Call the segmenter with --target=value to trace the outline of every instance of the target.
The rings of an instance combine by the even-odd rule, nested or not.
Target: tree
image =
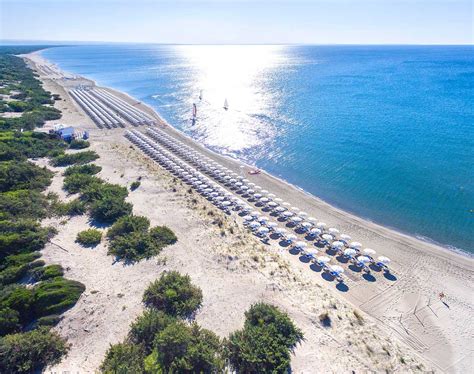
[[[194,322],[190,327],[182,321],[177,320],[167,326],[160,332],[156,336],[154,343],[154,351],[145,359],[145,368],[155,373],[159,372],[172,373],[214,373],[223,369],[223,362],[221,354],[221,346],[219,338],[212,332],[201,328]]]
[[[243,329],[235,332],[231,334],[225,344],[227,349],[227,357],[232,368],[238,373],[258,372],[259,373],[286,373],[290,365],[292,352],[296,346],[303,338],[302,332],[293,323],[287,314],[280,311],[274,306],[263,303],[256,303],[246,313],[246,320]]]
[[[174,270],[163,274],[160,279],[152,282],[144,292],[143,301],[147,307],[153,308],[174,316],[188,318],[202,306],[202,290],[192,284],[189,275],[182,275]]]
[[[106,353],[105,358],[100,367],[101,373],[112,374],[140,374],[144,373],[144,353],[143,348],[139,345],[128,343],[118,343],[120,344],[111,345]]]
[[[42,369],[47,365],[53,365],[59,362],[62,356],[67,353],[68,347],[65,341],[56,333],[50,331],[46,328],[40,328],[29,332],[7,335],[0,339],[0,372],[5,373],[29,373]]]

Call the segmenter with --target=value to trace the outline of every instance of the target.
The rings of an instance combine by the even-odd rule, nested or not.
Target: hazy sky
[[[274,43],[357,44],[384,43],[417,44],[473,44],[473,17],[471,0],[283,0],[276,1],[224,0],[200,1],[196,0],[0,0],[1,23],[0,28],[0,39],[79,41],[151,42],[164,43]]]

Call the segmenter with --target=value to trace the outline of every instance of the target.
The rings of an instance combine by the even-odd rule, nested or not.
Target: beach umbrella
[[[243,190],[247,190],[250,188],[244,185],[240,188]]]
[[[363,251],[364,254],[370,256],[371,256],[375,255],[376,251],[370,248],[365,248]]]
[[[286,238],[288,241],[292,241],[297,239],[297,236],[293,234],[290,234],[286,235]]]
[[[328,242],[332,241],[333,239],[334,238],[330,235],[328,234],[324,234],[320,237],[322,237],[322,239]]]
[[[312,235],[316,235],[316,236],[321,234],[322,232],[321,230],[317,228],[314,228],[310,230],[310,232]]]
[[[338,229],[334,228],[333,229],[332,227],[328,229],[329,234],[334,235],[332,236],[336,236],[341,232]]]
[[[335,241],[330,245],[334,248],[338,249],[338,250],[342,248],[344,245],[344,243],[340,241]]]
[[[237,187],[241,187],[244,185],[240,182],[236,182],[235,185]]]
[[[270,230],[266,227],[261,227],[258,229],[258,233],[261,234],[267,234],[269,231]]]
[[[352,238],[351,237],[350,235],[345,234],[341,234],[339,238],[341,238],[339,239],[347,243],[348,242],[350,242]]]
[[[243,183],[249,183],[249,180],[242,177],[240,178],[244,178],[242,180]]]
[[[330,260],[330,258],[326,256],[318,256],[317,258],[318,262],[323,263],[321,264],[325,264],[329,262]]]
[[[256,193],[255,192],[253,189],[249,189],[248,188],[247,193],[252,194]]]
[[[261,214],[260,212],[256,211],[252,211],[250,214],[251,216],[256,217],[260,216]]]
[[[251,182],[246,184],[249,184],[247,185],[251,187],[255,187],[256,185],[257,184]]]
[[[312,223],[316,223],[317,221],[318,220],[314,217],[308,217],[307,220]]]
[[[265,225],[267,225],[267,227],[272,228],[272,229],[277,227],[279,225],[275,222],[269,222]]]
[[[221,196],[218,196],[218,198],[217,196],[215,200],[219,201],[223,201],[225,198]]]
[[[265,216],[262,216],[258,218],[258,221],[262,223],[269,221],[269,218]]]
[[[284,201],[280,198],[275,198],[274,201],[278,203],[282,203]]]
[[[284,211],[283,214],[283,216],[288,217],[293,216],[293,213],[289,211]]]
[[[260,192],[263,194],[267,194],[270,192],[264,189]]]
[[[254,189],[258,190],[262,190],[262,187],[261,186],[255,185]]]
[[[308,229],[313,226],[312,225],[310,222],[304,222],[300,224],[302,225],[301,226],[307,229]]]
[[[357,258],[357,259],[360,263],[365,264],[371,262],[371,259],[369,257],[365,256],[360,256],[358,257]]]
[[[282,205],[286,207],[290,207],[291,205],[291,204],[287,202],[283,202]]]
[[[263,194],[257,193],[255,195],[254,193],[254,198],[259,199],[263,196],[261,195]]]
[[[323,222],[320,222],[316,224],[316,228],[317,227],[321,229],[324,229],[327,225],[327,224]]]
[[[292,218],[291,217],[291,221],[292,221],[296,223],[298,223],[302,221],[303,219],[300,217],[296,216]]]
[[[276,195],[272,193],[270,193],[267,195],[269,198],[273,198],[272,199],[276,197]]]
[[[242,218],[246,221],[251,221],[255,218],[249,215],[247,215]]]
[[[330,267],[330,271],[337,274],[341,274],[344,273],[344,269],[341,266],[337,265],[331,265]]]
[[[276,233],[280,235],[285,235],[287,232],[287,230],[283,228],[277,228],[275,229],[275,233]]]
[[[265,197],[261,197],[259,201],[263,203],[265,203],[269,201],[269,199]]]
[[[359,242],[350,242],[349,247],[356,249],[360,249],[362,246],[363,245]]]
[[[248,225],[252,228],[255,229],[260,227],[261,225],[260,223],[256,222],[252,222]]]
[[[304,212],[305,211],[301,211],[297,214],[301,217],[303,217],[303,218],[308,216],[308,213]]]
[[[274,211],[279,212],[284,212],[286,209],[282,207],[278,207],[274,209],[276,210]]]
[[[306,251],[306,255],[309,257],[315,258],[313,257],[319,252],[316,249],[312,248],[311,249],[307,249]]]
[[[379,262],[385,265],[387,265],[392,261],[387,257],[383,256],[379,256],[378,259]]]
[[[226,201],[222,202],[223,207],[224,206],[228,206],[231,205],[231,202],[229,201]]]
[[[299,241],[295,243],[295,248],[299,248],[302,249],[307,247],[307,243],[306,243],[302,241]]]
[[[297,211],[298,213],[300,209],[298,207],[292,206],[291,209],[293,211],[296,213]]]
[[[273,207],[275,207],[279,205],[277,203],[272,201],[273,202],[269,202],[268,205],[268,206]]]
[[[355,249],[351,248],[348,248],[344,250],[344,255],[351,257],[352,257],[357,253]]]

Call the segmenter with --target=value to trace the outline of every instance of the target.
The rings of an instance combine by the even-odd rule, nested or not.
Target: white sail
[[[225,99],[223,108],[224,108],[226,111],[229,107],[227,99]]]

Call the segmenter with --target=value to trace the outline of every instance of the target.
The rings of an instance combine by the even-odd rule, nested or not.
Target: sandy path
[[[166,224],[176,232],[180,240],[156,259],[127,267],[112,262],[101,245],[93,250],[84,250],[74,243],[75,233],[88,226],[85,217],[76,218],[59,227],[60,233],[53,241],[69,252],[51,244],[44,252],[46,259],[69,266],[68,277],[82,281],[87,287],[86,294],[74,308],[70,310],[58,328],[74,344],[71,353],[61,367],[92,371],[96,368],[108,344],[119,341],[126,333],[129,323],[140,311],[141,294],[149,281],[155,279],[164,268],[188,272],[203,289],[206,303],[197,317],[201,324],[224,336],[242,324],[244,312],[252,302],[262,299],[275,303],[288,311],[305,333],[308,340],[297,349],[293,364],[294,372],[329,371],[398,369],[403,372],[416,369],[417,361],[442,372],[465,372],[472,366],[473,316],[473,260],[360,219],[332,207],[266,174],[250,177],[253,181],[306,211],[392,259],[397,281],[385,279],[381,274],[375,274],[375,281],[367,281],[358,274],[347,272],[349,291],[342,293],[297,258],[275,244],[262,250],[262,245],[238,226],[223,238],[206,212],[212,209],[217,216],[221,213],[197,196],[199,210],[194,206],[184,188],[174,183],[166,173],[132,149],[122,136],[123,130],[99,130],[69,99],[57,104],[64,114],[62,122],[89,129],[94,149],[101,155],[102,177],[116,183],[130,183],[139,175],[145,177],[141,187],[130,196],[135,213],[148,216],[154,224]],[[213,154],[167,126],[166,130],[237,172],[241,170],[239,162]],[[61,85],[72,86],[78,82],[70,79],[58,79],[41,75],[47,89],[68,99]],[[325,310],[329,311],[334,323],[331,329],[322,329],[317,317]],[[353,305],[365,311],[363,325],[358,324]],[[59,193],[62,177],[56,176],[52,189]],[[446,306],[436,298],[441,290],[447,295]],[[151,114],[151,109],[135,103]],[[122,95],[128,102],[134,102],[128,96]],[[230,216],[227,225],[235,224]]]

